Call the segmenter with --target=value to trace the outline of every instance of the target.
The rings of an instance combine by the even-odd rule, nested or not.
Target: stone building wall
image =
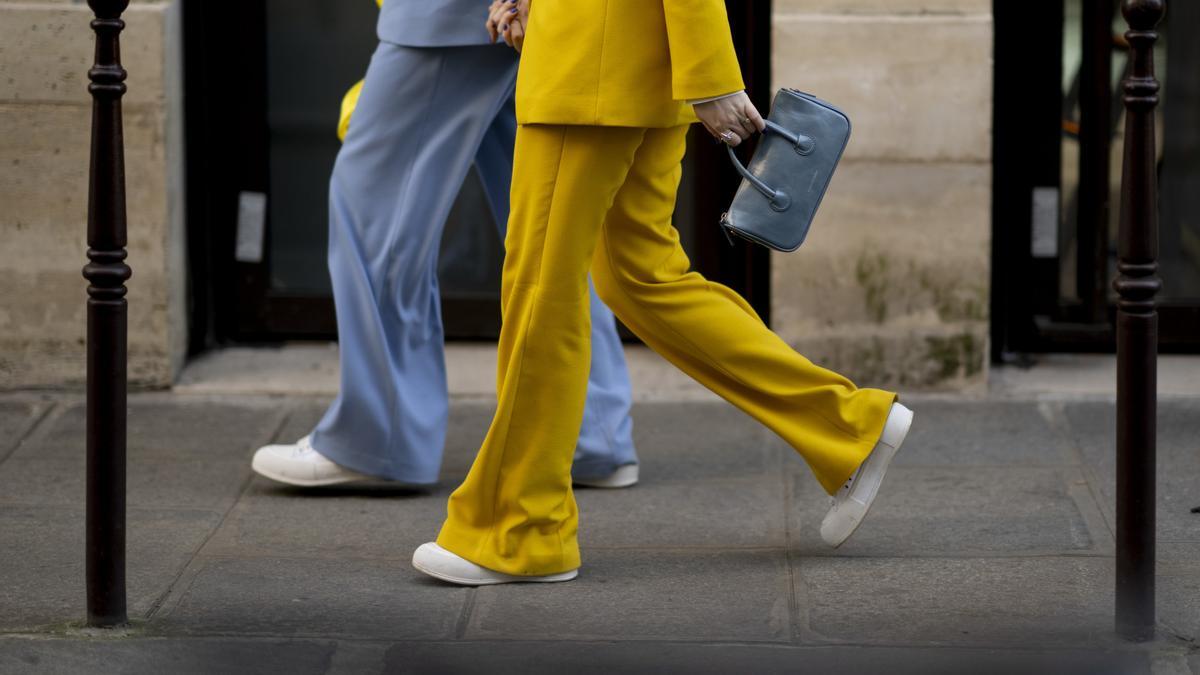
[[[992,26],[990,0],[775,0],[775,85],[794,86],[835,102],[851,113],[855,134],[810,238],[801,251],[773,258],[773,327],[807,355],[864,383],[902,387],[964,387],[983,381],[987,363]],[[91,13],[82,1],[0,2],[0,154],[0,330],[0,388],[75,385],[84,377],[84,357],[86,185],[90,113],[85,74],[92,61]],[[136,386],[169,386],[181,366],[186,344],[186,287],[181,178],[178,3],[134,1],[127,13],[122,55],[130,76],[125,108],[129,200],[130,375]]]
[[[773,325],[786,339],[815,361],[852,376],[856,381],[874,386],[961,388],[982,382],[986,374],[989,290],[993,31],[990,0],[774,0],[774,84],[806,90],[839,105],[851,116],[854,127],[850,145],[807,242],[800,252],[773,257]]]
[[[87,177],[90,129],[90,105],[86,73],[94,59],[90,9],[81,1],[0,2],[0,177],[0,388],[74,385],[85,376],[86,282],[81,275],[86,249]],[[174,11],[166,2],[134,2],[125,16],[127,27],[122,36],[122,56],[129,75],[124,111],[128,191],[130,288],[130,377],[135,385],[169,385],[182,360],[185,344],[184,260],[179,197],[180,170],[178,97],[171,94],[178,85]]]

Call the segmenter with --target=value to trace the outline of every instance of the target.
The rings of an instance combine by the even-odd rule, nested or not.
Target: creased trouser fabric
[[[515,125],[512,98],[517,61],[506,47],[408,48],[382,42],[372,58],[362,93],[331,180],[328,263],[333,285],[339,333],[341,369],[341,391],[312,434],[314,448],[337,463],[361,472],[415,484],[437,482],[449,414],[436,260],[445,221],[466,175],[475,162],[503,237],[507,216]],[[597,324],[592,338],[598,346],[591,370],[588,423],[579,441],[579,470],[600,476],[636,460],[631,434],[629,380],[612,313],[596,299],[587,305]]]
[[[663,129],[525,125],[518,129],[510,223],[503,283],[504,324],[499,347],[498,408],[489,433],[465,482],[452,495],[438,543],[452,552],[491,569],[518,575],[552,574],[578,568],[577,511],[570,480],[572,450],[584,407],[589,354],[587,280],[589,268],[602,298],[641,339],[675,365],[776,432],[806,460],[821,485],[831,493],[844,483],[877,443],[895,394],[856,387],[844,377],[811,364],[768,329],[742,297],[692,271],[671,223],[687,127]]]

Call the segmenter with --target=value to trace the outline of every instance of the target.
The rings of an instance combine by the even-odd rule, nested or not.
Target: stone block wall
[[[773,257],[773,326],[782,336],[816,362],[849,375],[862,385],[904,388],[964,388],[983,382],[987,363],[990,238],[992,82],[993,33],[990,0],[775,0],[773,69],[776,87],[795,87],[840,105],[851,117],[854,127],[851,142],[805,246],[798,252]]]
[[[865,385],[960,388],[983,382],[987,360],[992,88],[991,0],[774,0],[775,84],[807,90],[840,105],[854,118],[855,134],[808,242],[799,252],[773,258],[773,327],[814,361],[842,371]],[[0,388],[72,385],[83,381],[84,367],[86,208],[90,105],[85,74],[93,59],[87,4],[70,0],[0,1],[0,154],[0,310]],[[130,290],[130,375],[135,386],[169,386],[182,364],[186,342],[186,281],[184,251],[177,3],[134,0],[121,41],[130,90],[125,100],[128,181]]]
[[[75,385],[85,377],[86,282],[80,274],[86,259],[87,179],[91,114],[86,73],[93,61],[92,14],[85,3],[62,1],[15,2],[0,0],[0,175],[0,341],[0,388]],[[174,10],[165,2],[134,2],[125,16],[127,27],[122,36],[122,58],[129,75],[124,111],[128,192],[128,261],[135,273],[129,283],[130,377],[134,386],[166,386],[182,363],[186,342],[180,176],[178,97],[172,93],[178,87]]]

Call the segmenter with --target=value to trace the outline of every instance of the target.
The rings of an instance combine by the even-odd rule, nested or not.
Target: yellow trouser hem
[[[565,551],[561,554],[539,555],[526,551],[515,557],[500,557],[492,554],[490,548],[485,545],[490,538],[489,533],[485,531],[478,532],[469,530],[461,531],[447,522],[442,528],[436,540],[439,546],[469,561],[493,571],[516,576],[543,576],[563,573],[578,569],[582,564],[577,546]]]

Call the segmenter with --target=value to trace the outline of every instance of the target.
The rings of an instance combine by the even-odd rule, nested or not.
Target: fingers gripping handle
[[[736,170],[754,187],[769,200],[771,208],[777,211],[785,211],[790,207],[791,199],[785,192],[772,188],[748,170],[737,157],[732,147],[726,146],[731,160]],[[815,146],[815,142],[810,137],[792,132],[769,120],[765,120],[766,130],[777,134],[790,142],[794,147],[797,153],[804,155],[810,154]]]

